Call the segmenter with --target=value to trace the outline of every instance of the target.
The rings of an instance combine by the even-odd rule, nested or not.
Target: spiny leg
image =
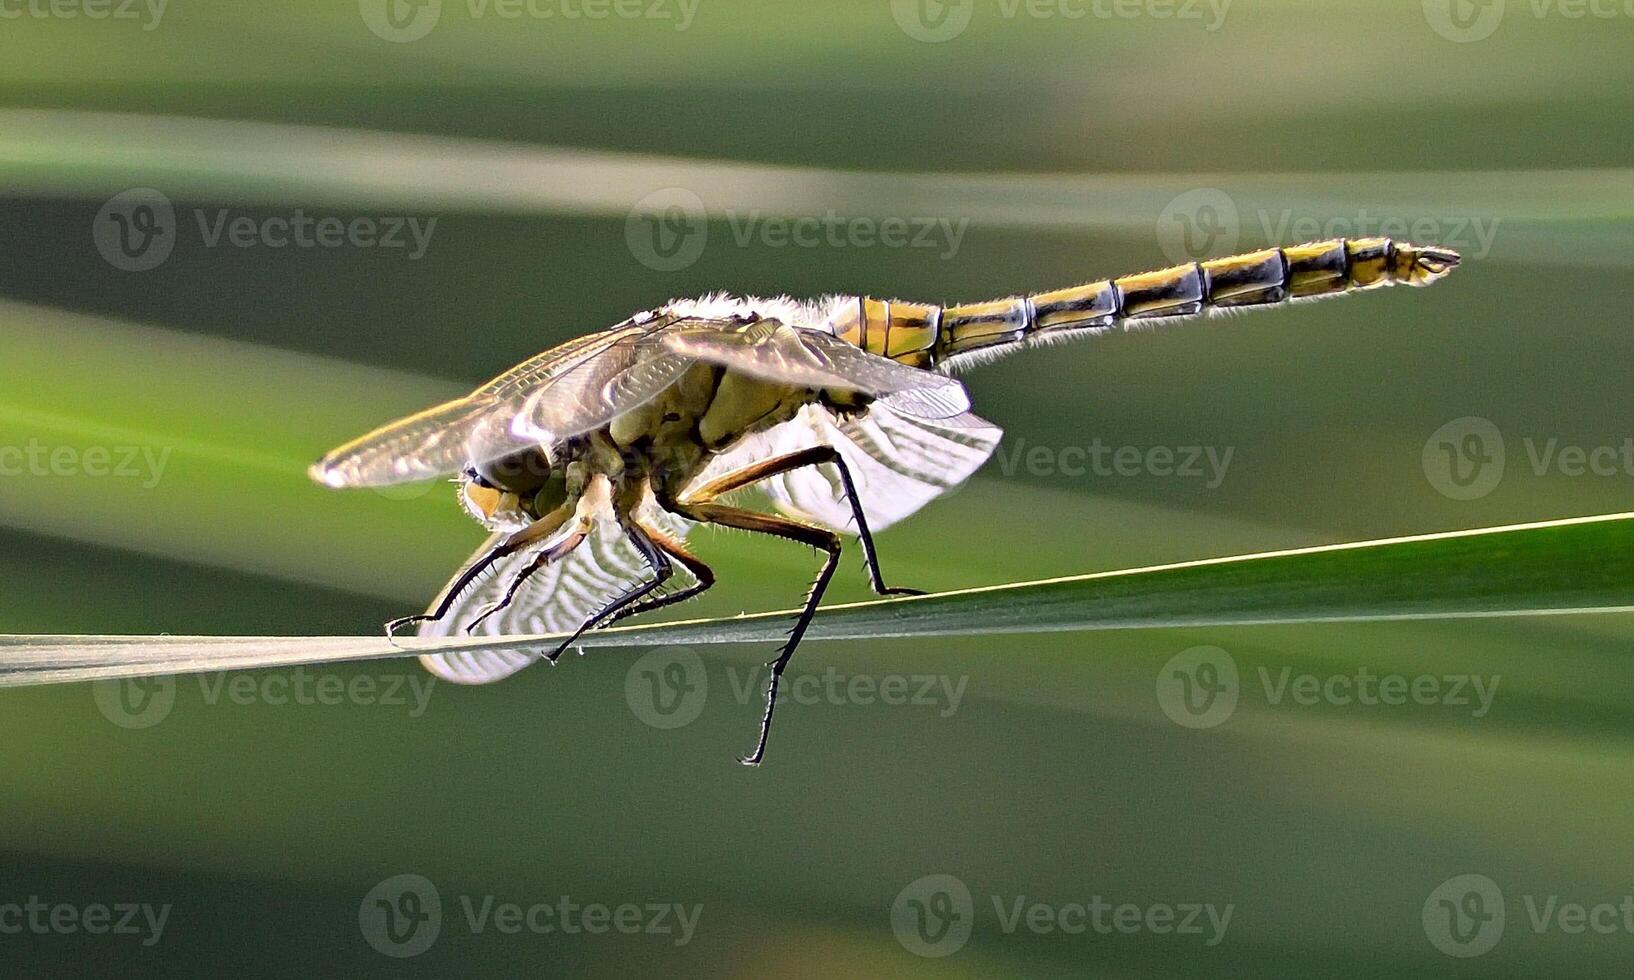
[[[542,569],[568,555],[583,543],[590,530],[589,525],[582,525],[570,534],[541,552],[509,582],[504,596],[481,613],[464,628],[467,633],[473,633],[487,619],[510,606],[521,589],[530,578]]]
[[[606,506],[611,492],[610,481],[603,475],[597,474],[590,479],[576,501],[565,504],[552,515],[564,510],[571,514],[575,525],[562,539],[549,545],[508,584],[506,595],[466,626],[466,633],[472,633],[480,623],[509,606],[528,579],[544,567],[564,557],[578,547],[595,527],[595,522]],[[565,518],[558,523],[558,529],[567,522]]]
[[[719,497],[763,480],[804,467],[833,463],[840,474],[842,486],[853,514],[872,589],[878,595],[923,595],[923,591],[906,588],[887,588],[884,583],[872,535],[848,465],[841,454],[831,446],[822,445],[771,458],[722,476],[703,485],[686,495],[687,502],[711,502]]]
[[[608,603],[600,610],[583,620],[574,633],[560,644],[546,659],[553,663],[588,630],[595,627],[608,617],[650,595],[673,575],[673,567],[664,551],[648,538],[647,534],[639,525],[632,523],[626,527],[626,537],[654,572],[654,578],[630,589]]]
[[[432,612],[399,618],[385,624],[388,639],[394,638],[398,630],[410,625],[440,620],[448,614],[463,592],[494,564],[557,532],[574,512],[571,506],[563,505],[526,527],[510,535],[463,571],[446,589]]]
[[[620,610],[602,625],[609,626],[628,617],[642,614],[682,602],[701,594],[713,586],[716,581],[713,569],[692,553],[679,541],[663,531],[643,522],[636,522],[657,546],[689,572],[696,581],[685,588],[670,595],[655,597]]]
[[[770,669],[766,709],[761,722],[756,746],[751,754],[739,759],[744,765],[758,766],[764,755],[774,712],[781,676],[804,635],[838,564],[841,552],[841,543],[838,535],[831,531],[784,518],[714,503],[675,502],[672,510],[691,520],[773,536],[812,546],[826,552],[827,557],[813,584],[797,621],[775,659],[767,665]]]

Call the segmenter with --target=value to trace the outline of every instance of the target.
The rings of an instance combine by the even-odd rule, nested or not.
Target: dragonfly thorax
[[[792,418],[802,406],[816,400],[814,391],[766,382],[714,365],[698,364],[652,401],[616,418],[605,432],[605,439],[619,458],[618,468],[625,483],[647,483],[659,495],[679,493],[706,466],[711,458],[748,436]],[[595,464],[593,451],[591,466],[601,473],[607,468]]]

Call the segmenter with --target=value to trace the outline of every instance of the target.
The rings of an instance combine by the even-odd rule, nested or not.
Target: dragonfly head
[[[524,525],[558,504],[565,498],[563,474],[553,470],[548,455],[535,448],[495,460],[468,465],[460,476],[460,500],[469,514],[486,525]]]
[[[536,492],[550,481],[552,474],[551,459],[540,449],[534,448],[492,460],[474,464],[466,469],[466,477],[479,487],[525,497]]]
[[[484,483],[474,470],[468,468],[462,475],[459,488],[459,500],[469,515],[480,522],[486,524],[494,520],[496,514],[504,504],[504,493],[493,486]]]

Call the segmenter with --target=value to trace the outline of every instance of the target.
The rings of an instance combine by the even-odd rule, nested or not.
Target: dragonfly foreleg
[[[508,607],[529,578],[545,567],[572,552],[588,537],[607,504],[611,490],[607,476],[597,475],[592,477],[576,500],[566,503],[550,516],[565,510],[570,515],[574,525],[560,539],[550,543],[519,573],[512,579],[503,598],[482,613],[466,627],[466,633],[472,633],[486,619]],[[569,522],[565,516],[557,524],[557,531]],[[533,536],[532,541],[548,537],[548,533]]]
[[[541,551],[531,562],[512,578],[502,599],[488,607],[465,627],[466,633],[473,633],[485,620],[509,607],[521,589],[534,574],[570,553],[582,544],[593,525],[589,522],[582,522],[580,526],[561,540]]]
[[[394,638],[397,632],[407,626],[441,620],[448,614],[464,592],[497,562],[555,534],[573,514],[573,507],[563,505],[527,527],[512,534],[462,571],[443,592],[430,612],[392,620],[385,625],[388,640]]]
[[[828,530],[781,517],[710,502],[682,501],[674,503],[671,509],[690,520],[768,535],[808,545],[826,552],[826,559],[811,588],[797,621],[775,659],[766,665],[770,668],[766,708],[761,723],[756,746],[750,755],[740,758],[741,763],[751,766],[759,765],[764,755],[773,717],[781,676],[804,635],[838,564],[841,553],[841,541],[837,534]]]
[[[701,486],[686,495],[687,502],[710,502],[719,497],[772,477],[804,467],[832,463],[839,472],[842,487],[851,509],[873,591],[879,595],[923,595],[923,591],[907,588],[888,588],[884,583],[875,546],[851,472],[842,454],[831,446],[821,445],[765,460],[720,477]]]

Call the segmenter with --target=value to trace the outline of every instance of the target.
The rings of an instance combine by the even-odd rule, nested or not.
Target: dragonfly
[[[437,677],[464,685],[496,682],[541,659],[553,664],[590,630],[690,600],[714,586],[716,574],[686,543],[689,529],[708,524],[813,547],[823,560],[788,635],[771,660],[756,743],[739,761],[754,767],[764,759],[782,678],[840,563],[843,534],[858,540],[870,586],[882,597],[921,593],[885,584],[873,536],[963,483],[994,453],[1001,429],[976,415],[956,371],[1025,348],[1191,317],[1335,296],[1397,284],[1425,286],[1446,276],[1461,260],[1451,249],[1360,237],[1273,248],[1031,295],[953,306],[844,295],[807,302],[714,295],[669,303],[537,355],[462,397],[381,427],[330,452],[311,467],[311,478],[330,488],[376,487],[452,476],[461,506],[491,534],[424,611],[386,624],[388,638],[413,625],[419,636],[565,634],[548,652],[507,649],[424,654],[420,660]],[[770,506],[744,506],[735,493],[760,489]]]

